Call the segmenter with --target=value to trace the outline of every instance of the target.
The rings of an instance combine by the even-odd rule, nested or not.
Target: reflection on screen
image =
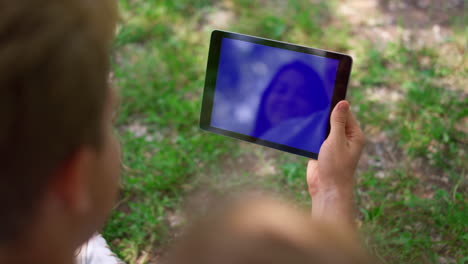
[[[337,60],[232,39],[223,38],[221,47],[217,80],[211,122],[211,126],[247,135],[304,150],[318,153],[321,145],[325,139],[327,130],[328,118],[338,64]]]

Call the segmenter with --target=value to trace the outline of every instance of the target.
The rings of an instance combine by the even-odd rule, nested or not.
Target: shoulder
[[[77,252],[76,263],[79,264],[124,264],[124,262],[117,258],[115,254],[111,251],[105,239],[101,235],[97,233],[88,241],[82,246],[81,246]]]

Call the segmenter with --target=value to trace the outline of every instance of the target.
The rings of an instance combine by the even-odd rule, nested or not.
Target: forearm
[[[354,218],[355,210],[352,187],[347,189],[335,189],[323,191],[319,191],[312,196],[312,217],[321,221],[333,222],[334,223],[354,231],[355,229],[355,223]]]

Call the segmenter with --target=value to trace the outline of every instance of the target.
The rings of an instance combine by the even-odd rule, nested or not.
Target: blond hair
[[[262,198],[246,199],[238,201],[192,226],[186,235],[182,237],[174,249],[168,257],[168,264],[180,264],[184,263],[199,264],[215,264],[219,263],[228,264],[305,264],[316,263],[339,264],[372,264],[376,263],[362,247],[353,233],[348,230],[319,221],[314,221],[307,215],[301,213],[287,205],[274,200]]]

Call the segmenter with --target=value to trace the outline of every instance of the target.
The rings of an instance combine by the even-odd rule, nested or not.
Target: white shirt
[[[109,248],[104,238],[100,234],[96,233],[93,237],[79,248],[77,252],[76,261],[77,264],[124,264],[124,262],[117,258],[113,252]]]

